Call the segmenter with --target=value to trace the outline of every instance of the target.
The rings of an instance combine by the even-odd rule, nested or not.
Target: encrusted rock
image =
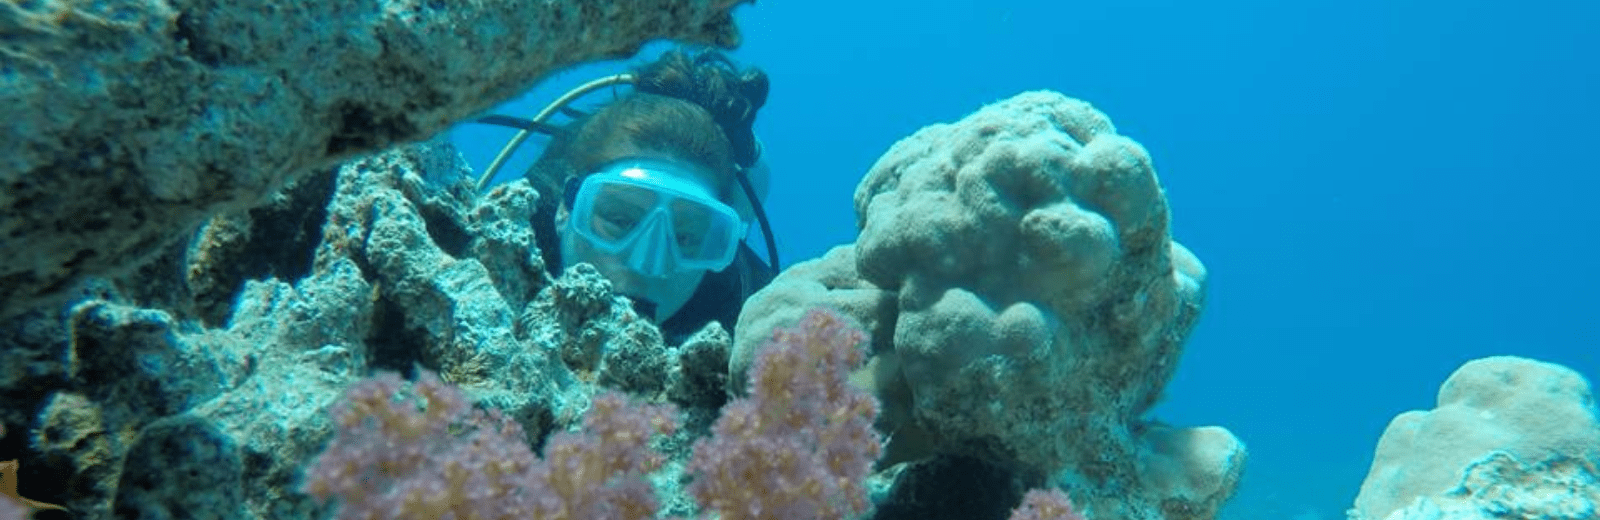
[[[664,401],[677,377],[704,379],[704,374],[679,375],[678,350],[662,346],[659,332],[586,265],[552,281],[544,271],[526,218],[538,194],[520,181],[478,197],[468,167],[449,144],[427,142],[353,161],[335,170],[325,197],[292,197],[283,212],[324,214],[318,232],[250,220],[275,213],[241,213],[245,241],[272,242],[274,229],[288,237],[311,236],[317,240],[281,240],[282,247],[241,279],[202,286],[239,285],[220,324],[146,305],[136,295],[153,292],[133,278],[85,285],[78,293],[82,300],[57,322],[37,311],[18,317],[0,338],[0,352],[43,377],[6,373],[5,384],[31,385],[29,395],[7,387],[5,410],[40,410],[36,418],[0,416],[7,426],[29,434],[36,455],[26,461],[30,468],[61,477],[53,488],[28,490],[41,500],[58,500],[89,519],[136,513],[151,518],[309,519],[326,512],[298,490],[302,468],[332,432],[326,410],[348,384],[377,370],[431,370],[465,389],[478,406],[495,408],[522,424],[534,446],[549,432],[570,426],[602,383]],[[190,244],[215,244],[214,254],[170,256],[171,267],[240,258],[214,234],[201,233]],[[567,364],[562,351],[592,352],[594,365]],[[180,295],[157,302],[186,308]],[[715,416],[715,403],[692,413]],[[692,365],[719,375],[721,366]]]

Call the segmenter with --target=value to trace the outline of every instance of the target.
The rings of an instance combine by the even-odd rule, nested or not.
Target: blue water
[[[1224,516],[1232,519],[1341,519],[1366,473],[1375,442],[1390,418],[1406,409],[1431,408],[1439,383],[1466,359],[1511,353],[1559,363],[1600,381],[1600,231],[1600,214],[1590,210],[1600,193],[1600,3],[1591,1],[1349,0],[1338,2],[1233,1],[965,2],[812,0],[763,2],[738,11],[747,44],[731,56],[770,72],[773,93],[756,126],[776,175],[769,207],[785,263],[813,257],[856,236],[851,198],[856,182],[889,145],[928,123],[954,121],[983,105],[1028,89],[1051,89],[1092,102],[1152,153],[1172,208],[1174,236],[1198,254],[1211,271],[1208,306],[1158,416],[1176,423],[1225,425],[1250,445],[1252,456],[1241,491]],[[566,87],[624,66],[610,64],[570,70],[501,111],[526,115]],[[465,126],[453,134],[476,167],[486,164],[508,132]]]

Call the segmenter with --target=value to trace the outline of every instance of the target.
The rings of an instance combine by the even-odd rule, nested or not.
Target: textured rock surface
[[[738,42],[729,12],[735,0],[426,2],[419,0],[269,0],[246,2],[215,0],[111,0],[95,2],[29,1],[0,3],[0,139],[8,148],[0,158],[0,268],[0,319],[41,304],[64,301],[79,274],[112,275],[136,268],[214,213],[249,208],[293,179],[352,155],[426,138],[460,120],[515,95],[553,71],[588,60],[629,55],[648,39],[671,38],[727,46]]]
[[[682,348],[663,346],[658,332],[591,269],[576,268],[552,280],[540,264],[530,221],[537,194],[524,182],[509,183],[477,197],[467,167],[451,147],[427,143],[354,161],[326,175],[330,185],[281,209],[297,215],[319,210],[323,224],[304,241],[302,226],[274,226],[255,220],[280,214],[256,211],[216,218],[160,270],[171,280],[141,278],[87,285],[57,327],[44,311],[32,311],[6,322],[0,350],[7,360],[0,411],[40,410],[36,418],[19,412],[0,415],[10,444],[27,439],[37,453],[27,464],[55,478],[33,478],[28,497],[63,502],[86,519],[138,514],[140,518],[315,518],[319,511],[297,488],[300,469],[330,434],[326,409],[347,384],[379,368],[408,372],[421,366],[466,389],[478,405],[496,407],[524,425],[531,442],[576,418],[601,383],[661,401],[674,400],[696,417],[716,416],[731,338],[719,329],[703,331]],[[256,242],[277,243],[294,250],[271,256],[264,270],[238,270],[214,263],[245,261]],[[189,287],[151,307],[129,295],[153,293],[149,287]],[[218,301],[230,302],[222,325],[207,325]],[[194,273],[211,273],[201,285],[192,283]]]
[[[1154,404],[1175,369],[1185,339],[1203,306],[1205,271],[1199,260],[1169,237],[1167,207],[1148,154],[1137,143],[1117,134],[1109,119],[1088,104],[1049,92],[1030,92],[990,105],[958,122],[926,127],[892,147],[859,184],[854,199],[861,231],[857,242],[790,269],[748,303],[738,325],[730,369],[736,378],[748,366],[751,351],[775,328],[793,322],[796,310],[824,303],[854,316],[873,336],[875,357],[862,375],[885,402],[882,428],[893,433],[889,460],[909,460],[933,454],[973,457],[1002,464],[1018,474],[1064,487],[1097,518],[1211,519],[1238,482],[1245,456],[1244,446],[1223,428],[1183,429],[1143,422],[1140,416]]]
[[[1373,463],[1350,517],[1359,520],[1472,520],[1498,518],[1572,520],[1600,518],[1600,427],[1591,388],[1580,374],[1559,365],[1508,356],[1474,360],[1463,365],[1441,386],[1435,410],[1404,412],[1392,421],[1377,444]]]

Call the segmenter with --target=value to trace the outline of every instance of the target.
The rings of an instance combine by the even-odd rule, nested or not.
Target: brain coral
[[[859,184],[854,197],[860,233],[856,243],[790,269],[748,303],[738,326],[731,371],[743,372],[753,346],[775,327],[791,324],[803,308],[823,303],[855,316],[873,335],[875,358],[862,378],[877,388],[885,410],[881,427],[891,433],[890,458],[907,459],[938,453],[977,456],[1012,466],[1022,474],[1045,475],[1092,509],[1123,518],[1210,518],[1235,487],[1246,454],[1241,443],[1223,428],[1176,428],[1141,420],[1173,373],[1184,342],[1204,302],[1205,270],[1197,258],[1169,236],[1167,206],[1148,153],[1137,143],[1116,133],[1110,120],[1087,103],[1050,92],[1028,92],[983,108],[954,124],[929,125],[890,148]]]

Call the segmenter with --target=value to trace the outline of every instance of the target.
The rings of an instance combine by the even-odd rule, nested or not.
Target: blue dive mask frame
[[[679,270],[721,271],[732,262],[747,227],[736,211],[694,179],[706,179],[705,175],[679,163],[643,158],[628,158],[613,162],[584,177],[568,179],[564,194],[570,212],[566,225],[567,230],[588,243],[589,248],[617,259],[636,272],[647,276],[660,277]]]

